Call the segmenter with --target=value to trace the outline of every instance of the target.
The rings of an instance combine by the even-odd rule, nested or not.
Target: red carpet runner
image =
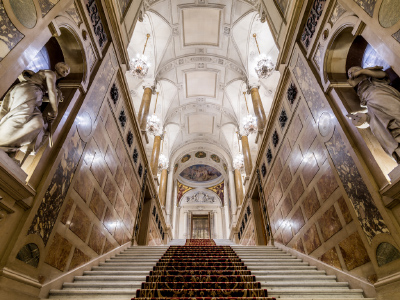
[[[190,300],[194,299],[217,300],[235,299],[248,300],[269,300],[276,299],[267,297],[267,290],[261,288],[261,284],[255,281],[255,278],[235,253],[230,246],[216,246],[213,240],[192,239],[187,241],[185,246],[170,246],[169,248],[147,277],[146,282],[142,283],[141,289],[137,290],[136,297],[137,300],[153,299],[173,299]]]

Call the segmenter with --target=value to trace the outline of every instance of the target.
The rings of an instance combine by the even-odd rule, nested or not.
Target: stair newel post
[[[265,197],[263,189],[261,179],[260,172],[257,168],[256,173],[257,171],[258,188],[259,194],[262,200],[261,202],[263,207],[262,212],[262,213],[264,216],[264,220],[266,220],[266,224],[264,221],[265,226],[266,234],[267,232],[267,237],[269,237],[271,241],[271,245],[274,246],[274,238],[271,229],[270,219],[269,214],[265,201]]]

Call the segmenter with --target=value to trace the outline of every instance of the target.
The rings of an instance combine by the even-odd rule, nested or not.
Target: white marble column
[[[167,190],[165,207],[166,215],[166,222],[167,226],[171,226],[172,228],[171,219],[171,212],[172,208],[171,205],[173,201],[172,202],[173,186],[173,175],[171,172],[168,177],[167,184]]]
[[[229,207],[227,202],[224,207],[225,223],[226,223],[225,226],[225,237],[223,238],[228,239],[229,239],[230,232],[230,228],[229,211]]]
[[[187,237],[188,233],[188,213],[186,210],[184,213],[183,221],[184,219],[183,224],[184,228],[183,229],[183,238],[185,239],[189,238]]]
[[[230,224],[230,228],[231,226],[236,224],[236,214],[237,208],[236,199],[235,184],[233,172],[232,170],[229,170],[229,183],[230,197],[231,203],[232,219]]]
[[[175,210],[175,215],[179,216],[175,218],[174,218],[173,222],[173,226],[172,230],[173,234],[173,238],[179,239],[179,221],[180,211],[180,207],[177,207]]]
[[[226,221],[224,207],[222,206],[219,207],[221,217],[222,229],[222,234],[221,238],[225,238],[226,232]]]
[[[212,235],[212,239],[213,237],[214,239],[218,237],[217,228],[217,222],[218,218],[217,215],[217,211],[212,211],[213,217],[213,222],[212,226],[213,224],[212,233],[213,231]]]

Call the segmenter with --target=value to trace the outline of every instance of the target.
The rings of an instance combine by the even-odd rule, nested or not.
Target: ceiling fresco
[[[210,166],[201,164],[197,164],[189,167],[183,170],[179,175],[183,178],[190,181],[199,182],[205,182],[213,180],[221,176],[222,174],[216,169]]]

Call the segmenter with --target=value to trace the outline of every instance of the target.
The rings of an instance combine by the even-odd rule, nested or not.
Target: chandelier
[[[256,34],[254,32],[253,36],[256,42],[257,48],[259,53],[258,62],[255,68],[258,77],[261,79],[269,77],[275,68],[275,65],[270,58],[265,55],[260,53],[259,46],[256,38]]]
[[[233,161],[233,165],[234,169],[238,169],[239,170],[243,168],[244,166],[244,158],[243,154],[239,153],[234,159]]]
[[[249,113],[246,96],[246,92],[243,92],[243,93],[245,100],[247,112],[247,116],[244,118],[243,123],[243,129],[246,136],[247,136],[253,133],[257,133],[258,129],[257,123],[257,119],[256,117]]]
[[[159,92],[157,92],[157,96],[155,105],[153,115],[149,116],[147,120],[146,131],[150,134],[154,135],[155,136],[161,136],[162,134],[162,128],[160,119],[159,119],[155,113],[157,106],[157,104]]]
[[[169,160],[165,155],[161,154],[159,155],[158,168],[161,170],[167,169],[169,164]]]
[[[151,34],[147,34],[146,36],[147,38],[144,47],[142,55],[138,53],[136,59],[132,59],[130,63],[130,73],[136,78],[142,79],[143,78],[147,75],[149,67],[149,65],[147,62],[147,58],[144,54],[148,40]]]

